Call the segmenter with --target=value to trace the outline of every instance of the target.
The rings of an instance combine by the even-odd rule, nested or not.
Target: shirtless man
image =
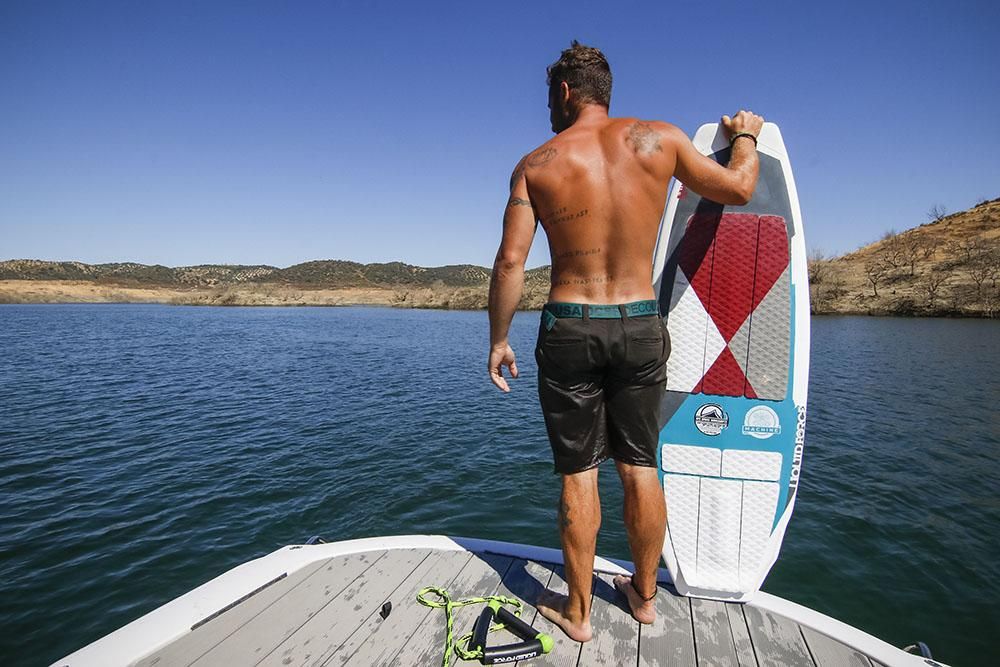
[[[550,120],[556,136],[525,156],[513,171],[500,244],[491,279],[489,309],[491,346],[487,364],[492,382],[505,393],[510,390],[501,368],[518,377],[515,355],[508,342],[509,326],[522,294],[524,266],[539,220],[548,237],[552,269],[549,302],[543,311],[536,353],[540,402],[562,487],[558,518],[569,596],[546,591],[538,600],[537,609],[578,642],[592,638],[590,618],[592,576],[600,514],[597,479],[599,463],[613,457],[624,488],[624,519],[635,568],[633,577],[615,577],[615,586],[627,599],[636,620],[651,624],[655,618],[656,573],[664,541],[666,509],[656,470],[657,416],[665,385],[669,338],[658,311],[652,284],[652,259],[669,180],[674,176],[698,194],[723,204],[746,204],[755,189],[758,172],[756,140],[764,119],[745,110],[721,120],[732,142],[732,158],[727,168],[700,154],[681,130],[665,122],[608,117],[612,73],[601,51],[574,42],[548,70]]]

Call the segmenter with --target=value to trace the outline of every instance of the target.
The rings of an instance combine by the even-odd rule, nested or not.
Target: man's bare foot
[[[539,596],[535,606],[542,615],[560,627],[568,637],[579,642],[588,642],[592,637],[592,629],[590,621],[574,622],[566,617],[564,611],[568,597],[545,589]]]
[[[627,598],[633,617],[642,624],[652,624],[656,619],[655,599],[648,600],[644,600],[632,585],[632,578],[624,575],[618,575],[614,577],[613,582],[616,589]]]

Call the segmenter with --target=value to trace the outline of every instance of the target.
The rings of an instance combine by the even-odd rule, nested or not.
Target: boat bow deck
[[[826,616],[762,593],[754,602],[743,604],[679,597],[667,583],[661,583],[656,624],[644,627],[634,621],[610,582],[614,574],[625,571],[620,563],[598,558],[595,571],[593,606],[594,640],[584,644],[573,642],[538,613],[532,604],[543,587],[566,591],[559,551],[521,545],[430,536],[415,536],[287,547],[227,573],[54,664],[67,666],[129,664],[145,667],[176,665],[440,665],[446,636],[444,611],[419,605],[415,595],[425,586],[445,587],[454,598],[502,594],[524,600],[523,619],[556,639],[552,653],[521,663],[535,667],[547,665],[738,665],[742,667],[771,665],[858,666],[925,664],[922,660]],[[457,608],[454,627],[457,635],[470,629],[481,607]],[[383,611],[385,602],[392,602],[388,616]]]

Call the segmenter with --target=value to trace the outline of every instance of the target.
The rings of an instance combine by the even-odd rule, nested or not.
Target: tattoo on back
[[[553,212],[553,214],[544,222],[550,227],[572,220],[580,220],[589,216],[589,209],[584,209],[571,213],[567,207],[561,207]]]
[[[584,256],[596,255],[601,253],[603,249],[599,247],[597,248],[568,250],[555,255],[555,259],[559,260]]]
[[[527,165],[533,167],[539,167],[551,161],[557,154],[557,150],[552,147],[548,147],[537,152],[529,156],[527,160]]]
[[[640,121],[636,121],[629,129],[627,141],[636,153],[645,154],[649,154],[662,151],[659,141],[659,137],[655,130],[647,123]]]
[[[588,277],[579,277],[555,280],[552,283],[553,286],[565,286],[569,285],[584,286],[603,284],[607,284],[615,281],[614,276],[607,274]]]

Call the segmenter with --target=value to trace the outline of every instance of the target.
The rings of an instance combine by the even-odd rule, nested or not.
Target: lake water
[[[316,534],[335,540],[384,534],[437,533],[499,539],[558,547],[554,510],[558,492],[535,394],[533,349],[538,313],[518,313],[511,335],[522,375],[509,396],[495,391],[486,375],[486,313],[350,308],[202,308],[124,305],[0,306],[0,664],[45,665],[240,563]],[[900,646],[923,639],[939,659],[958,665],[999,664],[1000,612],[1000,323],[989,321],[814,317],[808,430],[800,493],[782,553],[763,589],[834,616]],[[600,475],[605,518],[597,550],[603,555],[629,559],[620,513],[621,493],[610,464]]]

